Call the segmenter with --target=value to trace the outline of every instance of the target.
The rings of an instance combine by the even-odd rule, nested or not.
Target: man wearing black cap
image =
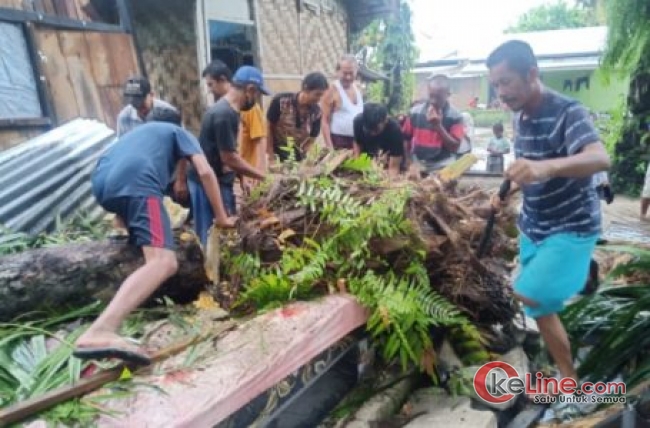
[[[219,181],[220,189],[224,205],[229,215],[234,215],[236,211],[236,202],[234,190],[234,184],[236,176],[249,177],[255,180],[262,180],[266,177],[263,172],[247,163],[238,152],[237,145],[241,111],[247,111],[254,107],[260,94],[270,95],[269,90],[265,88],[261,71],[251,66],[241,66],[233,76],[231,85],[227,93],[209,108],[203,117],[199,139],[202,148]],[[189,175],[189,186],[192,212],[195,230],[204,246],[207,241],[207,235],[214,218],[214,214],[206,196],[196,177],[196,173],[192,170]],[[178,177],[182,177],[182,170]]]
[[[129,78],[124,89],[124,100],[126,105],[119,114],[117,120],[117,136],[120,137],[137,126],[142,124],[151,120],[153,111],[157,109],[169,109],[177,112],[177,109],[170,104],[154,97],[150,82],[146,78],[139,76]]]

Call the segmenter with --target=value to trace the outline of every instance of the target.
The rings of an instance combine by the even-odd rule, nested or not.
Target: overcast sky
[[[478,39],[484,41],[495,39],[509,26],[516,22],[518,17],[533,7],[553,1],[547,0],[411,0],[414,15],[413,22],[416,38],[421,54],[421,61],[437,59],[456,49],[462,49],[469,44],[476,43]]]

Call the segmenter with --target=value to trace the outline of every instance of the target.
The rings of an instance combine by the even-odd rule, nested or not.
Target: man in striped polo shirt
[[[573,364],[570,345],[567,334],[558,316],[566,300],[579,293],[586,283],[591,257],[601,231],[601,214],[599,198],[591,180],[594,174],[609,169],[610,160],[587,110],[576,101],[544,87],[541,82],[535,56],[530,46],[522,41],[508,41],[494,50],[488,58],[489,78],[502,101],[515,112],[516,137],[514,144],[516,160],[504,174],[512,183],[511,193],[523,191],[523,204],[519,219],[521,269],[514,284],[515,295],[522,301],[527,314],[536,320],[542,337],[562,376],[579,380]],[[496,207],[501,206],[495,197],[492,204]]]

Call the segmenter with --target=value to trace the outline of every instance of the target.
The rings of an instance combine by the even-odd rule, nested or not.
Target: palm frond
[[[580,375],[595,380],[611,379],[622,372],[635,379],[643,374],[634,370],[634,366],[645,365],[649,361],[650,339],[646,332],[650,329],[650,287],[628,286],[609,289],[584,299],[568,307],[562,315],[566,327],[576,346],[584,346],[581,339],[587,337],[589,344],[593,346],[579,368]]]

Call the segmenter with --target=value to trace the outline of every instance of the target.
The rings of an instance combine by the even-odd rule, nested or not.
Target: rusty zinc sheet
[[[80,211],[94,218],[98,218],[104,213],[96,202],[91,191],[90,175],[101,153],[115,141],[114,131],[99,121],[84,119],[76,119],[8,150],[0,152],[0,224],[14,231],[35,234],[52,231],[56,227],[57,221],[64,221]]]

